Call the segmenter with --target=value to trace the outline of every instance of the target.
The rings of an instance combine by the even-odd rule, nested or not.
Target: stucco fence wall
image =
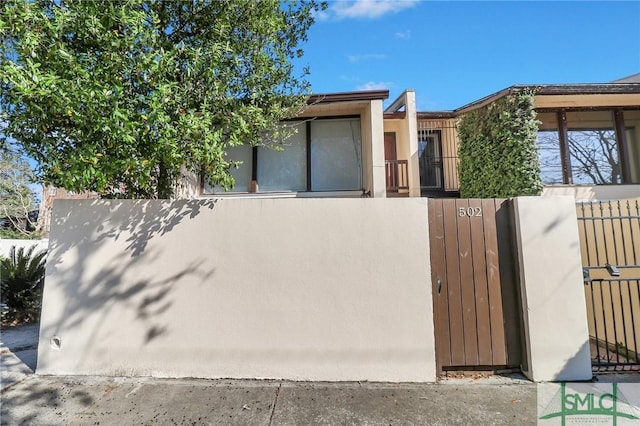
[[[58,374],[225,378],[279,378],[297,380],[423,382],[436,381],[427,199],[236,199],[177,201],[86,200],[57,202],[53,212],[38,354],[37,374]],[[565,216],[567,210],[576,217],[573,202],[545,198],[545,214],[539,214],[537,197],[520,202],[515,210],[518,223],[522,285],[528,358],[525,372],[536,381],[590,377],[590,364],[584,348],[588,339],[580,263],[567,262],[577,251],[577,225]],[[545,254],[543,261],[536,261],[541,249]],[[554,271],[555,281],[544,273]]]
[[[48,246],[48,239],[36,240],[12,239],[0,239],[0,256],[6,257],[9,256],[11,248],[15,246],[18,249],[22,247],[26,249],[25,250],[32,246],[36,246],[35,252],[47,250]]]
[[[305,380],[435,381],[432,305],[429,283],[428,227],[426,200],[408,199],[390,204],[385,199],[225,200],[203,201],[58,201],[54,207],[41,327],[37,372],[45,374],[92,374],[172,377],[281,378]]]

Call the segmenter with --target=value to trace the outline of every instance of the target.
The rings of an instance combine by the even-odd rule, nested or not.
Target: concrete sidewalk
[[[282,381],[233,380],[165,380],[132,378],[74,377],[57,377],[32,375],[2,392],[1,424],[58,425],[154,425],[158,424],[193,425],[223,424],[228,425],[390,425],[395,424],[414,425],[533,425],[536,421],[536,388],[534,384],[491,385],[487,384],[393,384],[365,383],[302,383]]]
[[[119,378],[76,376],[66,377],[34,375],[39,328],[37,324],[0,330],[1,374],[2,381],[0,423],[4,425],[96,425],[153,425],[176,424],[203,425],[216,424],[233,425],[305,425],[310,424],[343,425],[377,425],[402,424],[430,425],[478,424],[489,425],[536,424],[536,386],[526,380],[495,378],[450,380],[440,384],[340,383],[309,383],[262,380],[231,380]]]
[[[0,330],[1,375],[2,379],[0,425],[212,425],[394,425],[532,425],[536,424],[537,385],[517,376],[508,377],[451,378],[436,384],[405,384],[354,382],[343,383],[297,382],[274,380],[225,380],[126,378],[75,376],[71,377],[34,375],[39,328],[37,324]],[[640,374],[604,376],[600,381],[640,382]]]
[[[518,376],[467,377],[446,379],[436,384],[350,382],[346,383],[294,382],[279,380],[223,380],[130,378],[75,376],[44,376],[34,374],[37,356],[38,324],[0,330],[1,376],[1,393],[0,424],[5,425],[233,425],[530,425],[536,424],[537,385]],[[598,381],[640,382],[640,374],[602,375]]]
[[[37,349],[39,334],[39,324],[30,324],[16,327],[4,327],[0,328],[0,389],[4,389],[24,379],[35,372],[37,360]]]

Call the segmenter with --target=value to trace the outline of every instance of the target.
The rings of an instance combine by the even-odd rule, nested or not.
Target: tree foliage
[[[35,195],[29,186],[37,181],[29,164],[22,156],[8,145],[0,148],[0,219],[8,221],[10,226],[0,229],[0,237],[6,238],[25,237],[29,235],[36,224],[31,222],[30,212],[34,211],[36,207]]]
[[[524,195],[539,195],[543,186],[540,176],[540,168],[536,143],[538,124],[533,102],[534,94],[526,92],[516,92],[508,95],[484,107],[465,114],[458,123],[460,188],[461,196],[467,198],[505,198]]]
[[[8,0],[0,11],[2,118],[8,125],[5,133],[16,140],[42,166],[40,171],[45,182],[74,191],[92,190],[107,196],[162,198],[171,196],[184,170],[207,175],[211,183],[229,187],[234,184],[228,170],[235,165],[224,158],[228,147],[246,143],[259,144],[277,137],[278,120],[296,115],[304,105],[308,87],[305,70],[298,76],[294,75],[293,60],[303,54],[299,46],[306,38],[315,10],[324,6],[315,1],[245,0],[222,1],[134,0],[36,0],[32,1]]]

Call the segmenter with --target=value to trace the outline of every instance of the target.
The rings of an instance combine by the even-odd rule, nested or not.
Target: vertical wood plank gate
[[[521,362],[521,326],[514,253],[512,249],[510,202],[502,199],[428,199],[429,221],[436,344],[436,360],[438,371],[462,369],[504,368],[519,367]]]

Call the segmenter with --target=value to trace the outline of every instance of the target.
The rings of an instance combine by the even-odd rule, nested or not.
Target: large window
[[[612,111],[586,111],[584,112],[567,112],[567,142],[570,155],[571,172],[574,184],[614,184],[621,183],[621,171]]]
[[[316,191],[347,190],[362,189],[361,179],[362,175],[360,119],[352,120],[318,120],[310,123],[311,135],[310,145],[311,149],[311,190]]]
[[[227,152],[227,160],[242,163],[239,168],[231,168],[230,173],[235,180],[234,192],[250,192],[252,176],[250,167],[244,167],[245,164],[251,164],[252,158],[252,148],[249,146],[240,146],[230,147]],[[225,190],[219,186],[211,187],[205,178],[204,187],[204,193],[222,192]]]
[[[629,172],[632,182],[640,182],[640,110],[627,110],[623,112],[625,135],[627,146],[629,161]]]
[[[563,183],[563,169],[560,154],[561,148],[558,128],[557,115],[554,111],[553,113],[539,113],[538,118],[541,122],[537,136],[537,141],[541,172],[541,179],[546,184],[559,184]]]
[[[633,156],[620,151],[621,146],[631,152],[632,145],[628,130],[624,132],[627,114],[631,125],[635,111],[615,112],[611,110],[591,111],[561,111],[539,112],[537,117],[541,122],[537,139],[542,179],[545,184],[582,184],[589,185],[631,183],[638,182],[638,173],[634,171]],[[626,164],[627,170],[623,170]]]
[[[306,159],[307,155],[306,132],[306,126],[302,125],[295,126],[297,132],[282,144],[282,150],[261,147],[257,149],[257,181],[260,191],[302,191],[306,190]]]
[[[231,148],[226,155],[229,159],[243,162],[240,167],[232,171],[237,185],[229,192],[251,192],[253,178],[259,192],[362,190],[362,167],[360,118],[350,118],[328,119],[318,118],[295,123],[291,122],[286,125],[296,127],[297,132],[281,144],[281,149],[274,149],[270,147],[253,147],[246,146]],[[223,193],[222,188],[205,185],[204,193]]]

